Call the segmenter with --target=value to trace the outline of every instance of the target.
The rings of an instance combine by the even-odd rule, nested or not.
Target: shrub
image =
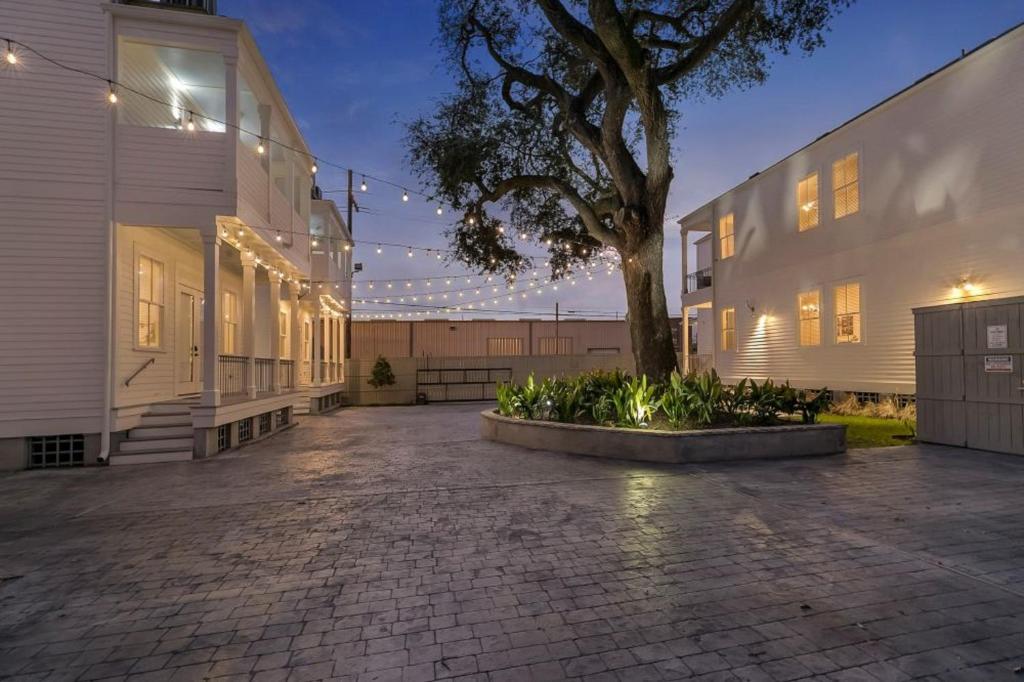
[[[383,386],[396,384],[396,380],[390,364],[383,355],[379,355],[371,371],[371,376],[367,383],[376,388],[380,388]]]
[[[633,378],[619,386],[611,395],[611,401],[614,408],[616,423],[621,426],[632,428],[640,428],[648,426],[654,414],[658,408],[657,386],[648,384],[646,375],[639,378]]]
[[[668,385],[664,387],[660,403],[660,407],[670,425],[674,428],[681,428],[684,424],[688,415],[687,404],[687,391],[686,380],[675,370],[671,375]]]
[[[722,410],[726,390],[715,370],[711,368],[709,372],[689,377],[685,384],[685,398],[686,410],[692,421],[699,426],[706,427],[714,423],[717,417]]]

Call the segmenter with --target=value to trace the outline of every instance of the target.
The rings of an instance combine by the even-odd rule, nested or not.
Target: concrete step
[[[175,451],[187,450],[191,452],[194,444],[194,439],[190,436],[186,438],[159,438],[134,440],[128,440],[121,443],[119,447],[119,453],[130,453],[134,452],[162,450]]]
[[[163,438],[189,438],[193,437],[193,429],[191,423],[187,423],[163,426],[151,426],[147,425],[128,430],[128,440]]]
[[[185,450],[164,450],[129,452],[119,452],[110,456],[109,463],[110,466],[128,465],[137,464],[148,464],[166,462],[187,461],[193,459],[193,453],[191,449]]]
[[[191,414],[186,412],[181,414],[144,414],[141,418],[141,427],[147,427],[172,426],[192,426]]]

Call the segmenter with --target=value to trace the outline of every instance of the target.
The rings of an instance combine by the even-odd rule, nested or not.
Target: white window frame
[[[735,213],[731,211],[719,217],[718,222],[717,231],[720,261],[731,258],[735,255]],[[726,219],[729,219],[730,233],[723,236],[722,231]],[[726,255],[724,248],[727,239],[730,247],[728,255]]]
[[[736,311],[735,307],[726,307],[721,310],[719,314],[720,328],[720,350],[723,352],[735,352],[738,348],[736,327],[737,323]],[[732,326],[727,328],[725,323],[726,321],[726,314],[731,312]],[[731,337],[726,335],[731,331]]]
[[[834,345],[841,346],[854,346],[863,344],[865,340],[864,291],[861,282],[857,280],[847,280],[836,283],[832,286],[832,340]],[[839,331],[839,319],[838,290],[855,284],[858,288],[858,308],[856,313],[847,313],[843,315],[856,315],[858,320],[857,339],[841,341]]]
[[[838,221],[860,213],[863,201],[862,178],[863,180],[862,165],[862,156],[860,150],[853,150],[834,160],[830,166],[830,173],[829,177],[830,183],[833,220]],[[857,210],[852,212],[848,212],[841,216],[837,216],[837,206],[836,197],[839,190],[848,188],[856,183],[857,197]],[[835,170],[836,164],[846,161],[851,156],[856,156],[856,169],[857,177],[855,181],[846,183],[838,188],[835,183]]]
[[[169,267],[167,262],[159,259],[147,251],[138,249],[134,255],[133,286],[134,301],[133,312],[133,349],[142,352],[165,352],[167,312],[167,284]],[[162,270],[160,285],[162,303],[152,300],[143,300],[141,294],[141,263],[144,258],[152,263],[159,264]],[[140,308],[143,303],[151,307],[155,306],[159,312],[160,318],[157,342],[153,345],[144,345],[139,342],[139,332],[141,323]]]
[[[221,331],[221,341],[222,353],[226,355],[239,355],[239,340],[240,326],[239,297],[236,291],[229,289],[222,290],[222,310],[223,317]],[[228,347],[228,333],[229,327],[232,331],[232,348]],[[233,305],[229,306],[228,301],[229,296],[233,298]]]
[[[821,223],[821,175],[817,170],[813,170],[797,181],[796,190],[797,218],[797,224],[798,232],[805,232],[820,227]],[[805,201],[801,201],[801,189],[804,184],[809,182],[813,177],[815,180],[815,194],[813,199],[809,198]],[[810,215],[813,210],[814,216],[814,224],[802,225],[802,220],[805,215]],[[813,207],[807,208],[812,203]]]
[[[281,307],[278,312],[279,336],[279,359],[290,359],[290,310]]]
[[[822,346],[823,317],[822,294],[821,288],[815,288],[802,291],[797,294],[797,336],[798,346],[802,348],[812,348]],[[801,298],[815,293],[817,297],[817,313],[816,317],[804,317],[803,305]],[[804,321],[817,320],[817,343],[804,343],[803,331]]]

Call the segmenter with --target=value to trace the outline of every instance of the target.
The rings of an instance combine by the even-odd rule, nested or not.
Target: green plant
[[[543,384],[536,382],[532,373],[527,377],[527,381],[521,386],[517,397],[518,399],[517,409],[521,417],[525,419],[537,419],[541,417],[543,410],[543,401],[544,397]]]
[[[723,385],[721,394],[720,407],[721,413],[730,420],[739,420],[744,414],[748,407],[750,398],[748,388],[752,381],[746,378],[742,378],[735,386],[729,387]]]
[[[710,371],[699,375],[694,375],[686,384],[686,408],[691,420],[697,425],[703,427],[710,426],[716,419],[722,407],[724,388],[720,378],[715,370],[711,369]]]
[[[582,390],[581,383],[577,380],[554,380],[545,383],[545,405],[551,417],[560,422],[574,422],[585,412],[582,402]]]
[[[640,428],[648,426],[651,419],[658,406],[656,386],[648,384],[646,375],[632,379],[620,386],[612,395],[612,401],[614,408],[616,421],[619,425],[632,428]]]
[[[595,423],[603,425],[611,422],[614,411],[614,403],[610,395],[601,395],[590,405],[590,415]]]
[[[685,423],[687,416],[686,390],[685,379],[676,371],[670,375],[669,382],[663,389],[659,405],[671,426],[678,429]]]
[[[509,383],[498,383],[496,386],[496,397],[498,404],[498,413],[507,417],[519,417],[518,407],[519,401],[519,386]]]
[[[396,380],[390,364],[384,356],[379,355],[371,371],[371,376],[368,381],[368,384],[376,388],[395,384]]]
[[[795,389],[787,383],[783,387],[783,411],[789,414],[800,413],[803,424],[813,424],[817,422],[818,416],[829,407],[831,395],[826,387],[811,395],[812,392]]]
[[[747,410],[747,420],[759,425],[764,425],[773,422],[786,405],[786,387],[777,387],[771,378],[766,378],[760,385],[754,380],[750,380],[749,387],[745,397],[744,404]]]

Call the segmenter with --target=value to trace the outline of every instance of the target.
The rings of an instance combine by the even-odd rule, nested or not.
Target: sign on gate
[[[988,373],[1013,373],[1013,357],[1010,355],[990,355],[984,357],[984,371]]]
[[[1007,325],[987,325],[987,349],[1003,349],[1007,348]]]

